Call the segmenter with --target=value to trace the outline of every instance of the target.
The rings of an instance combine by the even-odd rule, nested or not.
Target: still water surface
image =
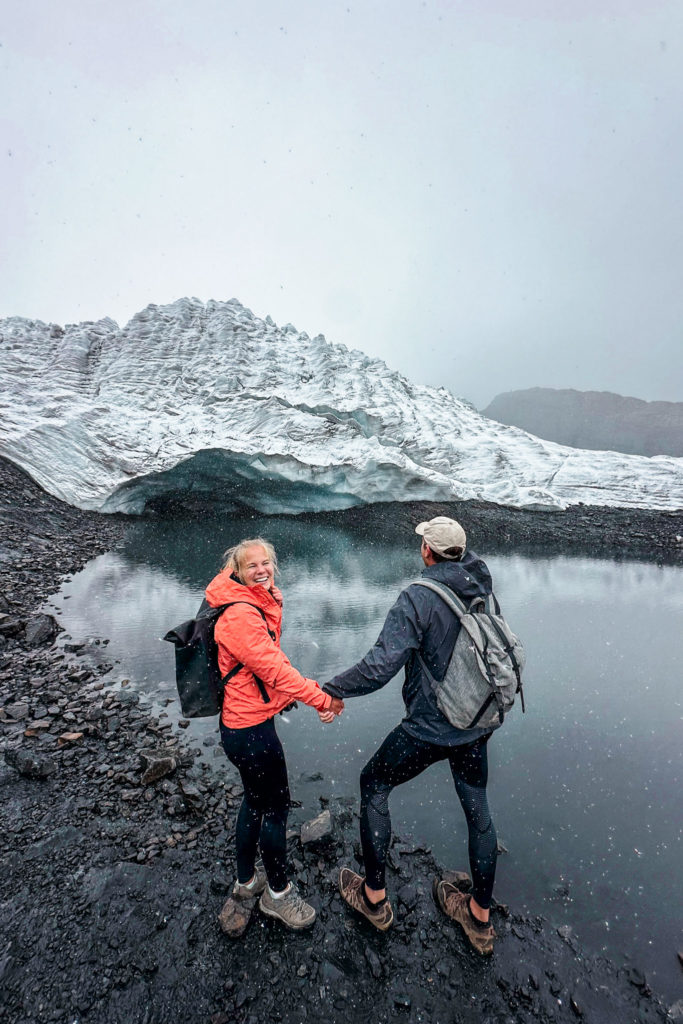
[[[678,568],[583,558],[535,558],[514,554],[489,556],[484,551],[504,613],[527,646],[526,715],[516,709],[490,743],[490,801],[499,837],[508,852],[499,857],[496,894],[500,900],[571,926],[587,949],[630,960],[646,971],[653,987],[670,1001],[680,997],[680,971],[676,954],[681,945],[681,667],[683,660],[683,572]],[[246,533],[260,533],[276,543],[285,607],[282,647],[302,673],[323,681],[355,662],[371,646],[398,591],[420,573],[418,540],[407,536],[404,546],[367,543],[339,529],[263,517],[247,524],[213,520],[199,526],[172,522],[139,524],[131,530],[123,550],[98,557],[68,583],[54,601],[63,624],[74,639],[110,638],[109,655],[118,662],[110,678],[114,686],[123,678],[160,705],[175,695],[172,646],[158,640],[169,627],[195,614],[204,586],[219,568],[223,550]],[[317,813],[319,794],[357,794],[359,771],[381,741],[403,716],[399,677],[376,694],[348,701],[344,716],[325,727],[306,706],[277,721],[287,755],[294,798],[302,800],[306,812]],[[446,764],[440,764],[393,793],[391,807],[395,829],[426,841],[444,865],[467,867],[465,826]],[[187,733],[200,744],[217,733],[214,720],[192,721]],[[301,774],[320,770],[325,778],[314,783],[298,781]],[[229,767],[218,750],[211,763],[221,772]],[[177,718],[177,703],[167,711]]]

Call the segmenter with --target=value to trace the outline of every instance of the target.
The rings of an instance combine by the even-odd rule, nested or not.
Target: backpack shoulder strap
[[[244,601],[233,601],[220,606],[217,606],[215,610],[218,611],[218,616],[216,617],[216,621],[223,613],[228,608],[237,604],[246,604],[255,609],[261,616],[266,626],[269,635],[274,642],[276,638],[276,634],[268,628],[266,615],[260,607],[250,602]]]
[[[417,585],[428,589],[438,594],[451,609],[460,621],[468,610],[465,604],[450,588],[427,579],[415,580],[413,585]]]
[[[263,619],[270,637],[275,643],[276,635],[268,628],[266,616],[263,610],[258,606],[246,601],[233,601],[220,606],[216,609],[219,613],[216,618],[216,622],[226,609],[236,604],[246,604],[256,609]],[[254,674],[254,679],[259,690],[262,700],[266,703],[270,703],[271,698],[268,695],[263,682],[259,677]],[[224,686],[244,667],[243,663],[238,662],[221,680]]]
[[[473,606],[481,604],[483,610],[485,606],[483,597],[478,596],[473,599],[468,607],[450,588],[430,580],[421,579],[414,581],[414,585],[422,586],[437,593],[455,614],[462,627],[464,628],[480,651],[484,649],[484,641],[475,617],[469,612],[478,610]]]

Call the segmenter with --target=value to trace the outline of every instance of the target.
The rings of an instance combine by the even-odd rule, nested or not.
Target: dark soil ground
[[[433,875],[462,865],[437,865],[428,851],[396,836],[390,855],[389,888],[397,920],[386,935],[350,915],[335,889],[339,864],[358,865],[356,801],[339,796],[331,802],[333,830],[316,843],[301,843],[300,824],[289,830],[292,873],[319,913],[312,931],[292,934],[256,911],[244,937],[235,941],[221,932],[217,919],[233,879],[231,836],[240,787],[202,762],[162,716],[156,717],[126,687],[106,687],[101,678],[108,670],[106,646],[55,645],[56,624],[39,609],[64,579],[97,553],[116,547],[125,530],[125,520],[79,512],[46,495],[18,470],[0,459],[0,752],[0,854],[0,1015],[10,1024],[56,1021],[65,1024],[210,1024],[319,1021],[349,1024],[388,1021],[499,1024],[580,1020],[600,1024],[672,1020],[639,970],[590,956],[567,929],[554,930],[540,917],[517,914],[512,892],[493,914],[498,938],[493,958],[483,961],[467,948],[457,928],[434,907],[430,892]],[[489,530],[507,546],[527,542],[541,551],[534,525],[546,531],[551,551],[559,536],[593,554],[621,548],[626,526],[630,537],[623,555],[678,562],[683,517],[581,508],[568,514],[517,513],[471,505],[458,507],[458,516],[471,531]],[[395,530],[435,513],[433,506],[381,506],[383,530]],[[356,510],[338,517],[363,532],[367,516]],[[150,764],[165,773],[155,781],[142,781]]]

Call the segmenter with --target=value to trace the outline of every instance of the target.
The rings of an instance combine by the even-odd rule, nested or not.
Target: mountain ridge
[[[536,387],[505,392],[496,396],[481,414],[505,424],[515,426],[548,440],[568,446],[591,450],[609,450],[646,456],[663,455],[683,458],[683,402],[648,401],[607,391],[585,391]]]

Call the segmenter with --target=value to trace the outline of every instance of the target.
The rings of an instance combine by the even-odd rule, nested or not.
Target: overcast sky
[[[6,5],[0,32],[0,217],[0,316],[18,315],[65,323],[111,316],[122,325],[142,307],[193,294],[204,300],[237,298],[255,313],[363,350],[422,383],[443,384],[483,408],[499,391],[534,386],[611,390],[648,399],[683,400],[683,2],[650,0],[288,0],[23,0]]]

